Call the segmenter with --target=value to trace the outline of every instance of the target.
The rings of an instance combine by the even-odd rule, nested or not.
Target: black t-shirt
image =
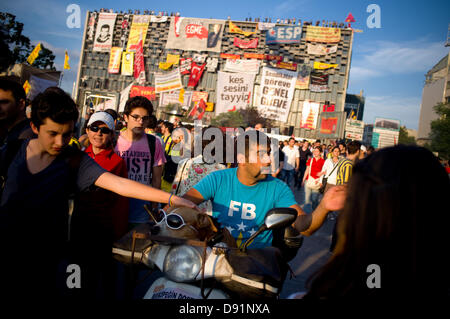
[[[98,177],[106,171],[87,155],[83,153],[81,156],[76,178],[71,177],[71,171],[67,157],[59,156],[46,168],[35,174],[31,174],[27,167],[26,150],[29,140],[25,140],[8,168],[7,178],[0,204],[0,231],[7,233],[16,228],[26,230],[27,236],[37,236],[41,239],[56,245],[67,238],[68,203],[69,195],[77,189],[81,191],[85,190],[95,183]]]
[[[312,156],[312,152],[309,149],[309,148],[304,151],[302,148],[299,148],[300,157],[300,161],[299,165],[302,166],[306,166],[306,161],[307,163],[308,158]]]

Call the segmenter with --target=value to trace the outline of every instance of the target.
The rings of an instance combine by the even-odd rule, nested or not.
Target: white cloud
[[[368,96],[366,99],[364,111],[364,122],[367,124],[373,124],[376,117],[396,119],[400,120],[401,124],[411,129],[417,129],[420,112],[421,97],[382,96]]]
[[[366,46],[365,51],[353,50],[354,58],[352,62],[351,73],[351,80],[354,81],[364,80],[370,78],[385,76],[396,74],[408,74],[420,72],[424,74],[430,69],[443,57],[448,53],[448,48],[444,47],[443,42],[431,42],[423,39],[413,41],[397,42],[382,41]]]

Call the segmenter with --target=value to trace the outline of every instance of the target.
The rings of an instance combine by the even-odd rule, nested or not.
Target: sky
[[[16,0],[3,0],[0,6],[0,11],[13,13],[18,21],[24,23],[24,35],[30,38],[33,46],[40,42],[55,53],[55,65],[58,70],[63,70],[64,52],[67,48],[70,59],[71,70],[64,70],[61,87],[70,94],[77,75],[86,12],[106,8],[121,11],[132,9],[147,10],[174,12],[180,12],[181,16],[189,17],[225,19],[230,16],[232,20],[244,21],[246,17],[259,18],[271,17],[273,22],[278,18],[282,19],[295,18],[304,21],[314,21],[321,20],[343,22],[350,12],[356,20],[351,26],[364,32],[354,34],[353,48],[349,81],[347,93],[358,94],[362,90],[366,100],[363,121],[367,124],[373,124],[376,117],[400,120],[401,124],[410,129],[418,130],[418,125],[425,74],[449,52],[450,47],[445,47],[450,19],[450,1],[446,0],[411,1],[401,0],[337,0],[280,0],[276,1],[256,0],[198,1],[172,0],[167,2],[150,0],[142,1],[121,1],[117,0],[97,1],[71,1],[43,0],[36,1]],[[70,8],[71,3],[79,6],[81,27],[70,28],[67,21],[73,12]],[[378,5],[379,11],[372,9],[371,4]],[[379,20],[374,20],[376,12],[379,12]]]

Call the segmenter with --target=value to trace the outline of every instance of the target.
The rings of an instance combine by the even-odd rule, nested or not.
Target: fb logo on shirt
[[[242,219],[251,220],[256,218],[256,212],[255,214],[256,207],[254,204],[237,202],[238,201],[230,201],[228,216],[232,217],[234,212],[237,211],[237,213],[240,209],[242,210],[241,217]]]

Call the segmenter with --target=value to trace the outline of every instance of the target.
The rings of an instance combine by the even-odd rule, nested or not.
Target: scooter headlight
[[[164,266],[163,270],[167,276],[172,280],[178,282],[182,282],[191,281],[195,279],[199,272],[201,268],[202,260],[201,254],[194,247],[185,245],[176,246],[171,249],[166,256],[164,262]]]

